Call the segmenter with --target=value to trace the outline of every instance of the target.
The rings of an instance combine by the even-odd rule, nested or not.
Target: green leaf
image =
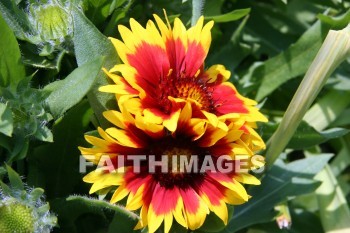
[[[74,36],[73,40],[77,62],[79,66],[97,57],[104,56],[105,60],[103,67],[109,69],[118,63],[118,57],[115,49],[111,42],[102,34],[98,30],[77,8],[73,8],[74,30]],[[88,99],[101,126],[105,128],[111,124],[103,117],[102,113],[109,109],[115,109],[117,108],[114,95],[97,91],[99,87],[108,84],[107,78],[101,70],[97,77],[97,79],[88,95]]]
[[[0,180],[1,178],[1,177],[7,173],[6,169],[2,166],[0,166]]]
[[[37,188],[33,189],[30,193],[30,197],[33,202],[35,202],[39,200],[40,200],[40,199],[44,193],[44,190],[40,188]]]
[[[329,140],[334,138],[338,138],[343,136],[350,132],[350,130],[341,128],[334,128],[319,132],[305,122],[301,122],[298,127],[296,131],[289,142],[286,148],[297,149],[295,150],[305,149],[325,142]],[[261,126],[261,130],[263,131],[263,138],[267,141],[272,135],[276,131],[278,124],[268,123]]]
[[[14,142],[14,146],[12,150],[8,159],[8,162],[11,163],[14,161],[16,161],[25,158],[27,154],[29,146],[29,140],[28,138],[20,137],[14,137],[16,138],[12,139]]]
[[[9,186],[4,183],[0,180],[1,191],[4,195],[11,196],[12,194],[12,192]]]
[[[136,233],[141,231],[133,231],[133,229],[136,225],[138,221],[138,216],[132,212],[127,210],[124,208],[104,201],[78,196],[71,196],[64,200],[57,200],[51,204],[52,207],[58,215],[60,228],[62,232],[69,232],[73,233],[78,232],[110,232],[117,233],[134,232]],[[89,230],[83,227],[90,224],[85,220],[91,219],[93,224]],[[86,221],[80,222],[84,225],[79,226],[79,219],[83,219]],[[96,220],[92,220],[93,217]]]
[[[48,127],[44,126],[42,127],[38,127],[36,132],[35,132],[33,136],[35,136],[35,138],[41,141],[49,142],[53,142],[53,136],[51,131]]]
[[[331,17],[323,14],[318,14],[318,16],[317,17],[324,23],[329,25],[332,29],[336,30],[340,30],[344,28],[349,24],[350,20],[350,11],[349,9],[346,13],[340,16],[335,17]]]
[[[331,126],[343,126],[350,125],[350,117],[349,119],[350,113],[350,108],[345,110],[341,113],[340,113],[334,122],[332,122]]]
[[[2,133],[9,137],[12,136],[13,128],[13,119],[11,110],[8,108],[6,104],[0,102],[0,133]]]
[[[30,23],[25,13],[21,10],[18,7],[14,1],[8,0],[10,1],[1,1],[0,4],[0,12],[2,15],[4,19],[14,32],[16,36],[17,37],[22,40],[26,39],[26,34],[30,34],[32,33],[32,29],[31,28]]]
[[[205,233],[213,233],[218,232],[222,230],[226,227],[224,223],[217,215],[212,212],[206,217],[206,219],[204,223],[196,232]],[[232,216],[234,212],[234,207],[230,205],[227,205],[228,211],[228,216]]]
[[[24,64],[32,66],[36,68],[45,69],[53,69],[59,71],[61,67],[61,62],[63,58],[66,53],[66,51],[64,50],[51,53],[50,56],[41,56],[39,55],[37,50],[38,50],[37,46],[32,44],[24,44],[21,46],[21,50],[23,58],[22,59]]]
[[[0,58],[0,86],[7,87],[5,86],[10,86],[14,89],[20,80],[25,77],[25,70],[24,66],[21,61],[21,55],[17,41],[12,31],[8,26],[0,14],[0,26],[1,30],[0,37],[0,51],[1,49]]]
[[[69,111],[54,125],[52,131],[55,139],[53,143],[41,145],[34,148],[32,153],[27,155],[29,169],[27,181],[29,185],[36,187],[40,187],[44,189],[48,198],[61,197],[72,193],[74,187],[83,181],[81,181],[83,174],[79,173],[79,161],[80,153],[78,149],[78,146],[82,145],[83,141],[82,137],[90,122],[90,119],[92,112],[87,101],[83,100],[82,102],[75,106]]]
[[[87,10],[83,13],[90,19],[93,24],[97,26],[103,23],[111,13],[111,7],[116,4],[116,0],[110,1],[112,0],[101,0],[97,1],[93,0],[88,0],[87,2],[86,0]],[[118,1],[118,2],[122,2],[121,4],[127,0]]]
[[[5,136],[4,134],[0,134],[0,149],[1,147],[3,148],[10,152],[11,150],[12,145],[11,141],[12,143],[11,137]]]
[[[11,188],[15,189],[16,191],[20,191],[24,190],[24,186],[22,181],[18,173],[11,168],[11,167],[6,164],[6,168],[8,175],[11,186]]]
[[[305,115],[303,119],[305,121],[316,129],[321,130],[325,128],[337,118],[347,107],[350,103],[350,91],[331,90],[327,93],[311,107]]]
[[[325,166],[331,157],[332,156],[326,154],[303,159],[286,164],[284,164],[281,160],[277,160],[276,162],[262,180],[260,186],[255,186],[248,190],[248,192],[252,197],[247,203],[236,207],[234,212],[233,217],[226,227],[221,233],[232,233],[251,225],[263,222],[271,221],[275,214],[273,210],[274,206],[282,201],[284,201],[286,197],[292,197],[312,192],[319,186],[319,182],[315,182],[312,178]]]
[[[242,9],[234,10],[228,13],[220,15],[214,16],[205,16],[205,19],[208,20],[212,20],[217,23],[222,23],[234,21],[238,20],[242,18],[248,14],[249,14],[251,9],[249,8],[245,8],[247,9]]]
[[[329,26],[326,27],[319,22],[317,22],[301,36],[299,40],[294,44],[290,46],[287,50],[263,63],[263,65],[258,67],[252,74],[255,80],[263,80],[259,88],[256,96],[256,100],[260,101],[275,90],[284,83],[289,80],[305,73],[306,72],[321,46],[325,33],[329,30]]]
[[[336,157],[333,159],[331,163],[330,163],[333,174],[337,177],[340,176],[343,171],[348,167],[350,167],[350,145],[349,143],[350,139],[350,135],[348,135],[340,139],[341,144],[341,148],[338,153]]]
[[[336,179],[329,166],[327,165],[325,169],[320,172],[316,177],[316,179],[322,181],[322,185],[316,190],[317,197],[319,205],[319,211],[322,224],[325,232],[333,232],[337,231],[348,232],[350,231],[350,221],[349,223],[350,215],[350,210],[344,194],[338,184]]]
[[[54,90],[48,97],[46,100],[49,106],[51,111],[56,118],[62,115],[62,114],[82,100],[83,98],[88,92],[92,86],[101,68],[103,60],[102,58],[98,58],[87,63],[77,68],[68,76],[64,80],[60,81],[59,88]]]
[[[251,51],[252,49],[247,45],[240,43],[241,37],[242,37],[242,33],[248,20],[248,15],[242,21],[238,27],[234,32],[231,37],[229,41],[223,45],[222,44],[217,48],[212,55],[208,57],[206,62],[209,64],[222,64],[230,70],[232,70],[236,68],[242,60],[244,60]]]

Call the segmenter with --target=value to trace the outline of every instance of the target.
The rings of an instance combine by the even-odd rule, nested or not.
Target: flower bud
[[[4,233],[23,232],[34,232],[34,220],[33,212],[32,208],[24,205],[15,201],[16,200],[13,200],[1,206],[0,207],[0,232]]]
[[[31,8],[33,23],[35,28],[36,28],[39,35],[42,40],[47,42],[52,40],[56,45],[64,41],[65,37],[69,36],[72,32],[72,17],[64,7],[54,2],[43,5],[32,5]]]

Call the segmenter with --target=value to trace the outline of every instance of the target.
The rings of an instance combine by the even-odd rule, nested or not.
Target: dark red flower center
[[[184,187],[188,186],[192,186],[194,181],[198,182],[204,179],[205,173],[200,173],[201,164],[203,161],[203,156],[205,155],[205,151],[195,145],[189,145],[190,140],[182,139],[175,139],[169,136],[169,137],[153,146],[152,152],[156,157],[156,161],[165,161],[169,172],[163,172],[160,167],[156,167],[155,172],[153,175],[154,179],[158,181],[163,187],[171,188],[174,186]]]
[[[159,91],[158,100],[161,107],[164,112],[168,114],[171,110],[171,101],[167,98],[170,96],[176,98],[187,99],[189,98],[196,101],[201,105],[201,109],[206,111],[213,112],[214,110],[214,101],[212,97],[212,93],[213,89],[209,83],[205,82],[202,78],[198,77],[185,77],[182,75],[178,77],[174,75],[171,75],[161,79],[158,90]]]

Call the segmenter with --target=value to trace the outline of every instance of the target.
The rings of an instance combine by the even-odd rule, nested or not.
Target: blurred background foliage
[[[100,116],[104,110],[116,107],[113,96],[97,92],[97,88],[109,82],[101,71],[101,66],[109,68],[119,61],[116,52],[107,37],[120,37],[117,30],[118,23],[128,26],[129,19],[134,18],[143,25],[156,13],[162,17],[165,8],[171,22],[177,16],[190,27],[192,1],[182,0],[1,0],[0,8],[0,178],[5,184],[8,180],[4,163],[17,171],[29,186],[43,188],[52,211],[57,215],[58,225],[53,232],[131,232],[138,218],[137,213],[132,213],[119,206],[111,205],[101,200],[87,198],[89,186],[82,181],[83,174],[79,173],[79,156],[78,145],[84,145],[83,135],[87,132],[92,133],[98,124],[104,127],[109,124]],[[269,172],[262,177],[262,185],[248,189],[252,197],[248,203],[234,208],[231,219],[226,227],[212,215],[198,232],[242,232],[253,233],[276,232],[350,232],[350,213],[349,209],[350,189],[350,82],[350,59],[346,59],[332,74],[285,150]],[[330,29],[338,30],[343,28],[350,22],[349,0],[207,0],[203,12],[206,19],[216,21],[212,33],[212,44],[206,62],[207,67],[213,64],[224,64],[232,73],[231,80],[242,94],[257,100],[262,111],[269,119],[269,123],[260,125],[259,133],[267,141],[276,129],[297,88]],[[188,232],[179,226],[174,225],[172,232]]]

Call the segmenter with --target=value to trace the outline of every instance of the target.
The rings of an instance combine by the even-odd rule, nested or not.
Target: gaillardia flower
[[[144,116],[140,114],[133,115],[124,107],[120,112],[112,110],[106,111],[103,116],[115,126],[104,130],[99,127],[98,131],[101,138],[85,135],[86,140],[94,146],[90,148],[79,148],[85,158],[99,165],[97,169],[84,176],[84,181],[93,184],[89,193],[104,193],[113,191],[110,202],[114,203],[126,199],[126,208],[133,211],[140,210],[140,221],[135,229],[143,228],[147,226],[150,233],[154,232],[163,224],[165,233],[169,232],[174,220],[186,228],[193,230],[200,228],[210,212],[215,213],[226,225],[229,217],[226,204],[234,205],[241,204],[249,200],[249,196],[242,184],[260,184],[259,180],[247,171],[263,166],[263,157],[254,154],[255,151],[264,148],[264,143],[251,127],[243,120],[237,120],[229,123],[226,130],[214,126],[205,120],[193,117],[192,103],[187,102],[180,111],[176,122],[177,128],[172,132],[162,125],[145,121]]]
[[[118,64],[108,71],[104,70],[107,75],[116,83],[99,88],[104,92],[115,93],[120,106],[122,104],[133,114],[141,113],[145,120],[163,125],[173,133],[176,129],[179,115],[184,102],[188,101],[192,103],[193,116],[202,119],[206,119],[212,124],[227,130],[227,125],[222,122],[245,118],[246,122],[266,121],[265,117],[255,108],[256,102],[240,95],[234,86],[229,82],[230,72],[221,65],[213,65],[205,71],[204,66],[204,61],[207,55],[211,41],[211,29],[213,25],[213,20],[204,25],[204,17],[200,18],[196,25],[187,30],[181,21],[176,17],[173,28],[167,22],[167,26],[156,14],[154,16],[158,29],[153,21],[149,20],[145,29],[132,18],[130,22],[131,30],[124,26],[120,25],[119,30],[122,40],[110,38],[124,64]]]

